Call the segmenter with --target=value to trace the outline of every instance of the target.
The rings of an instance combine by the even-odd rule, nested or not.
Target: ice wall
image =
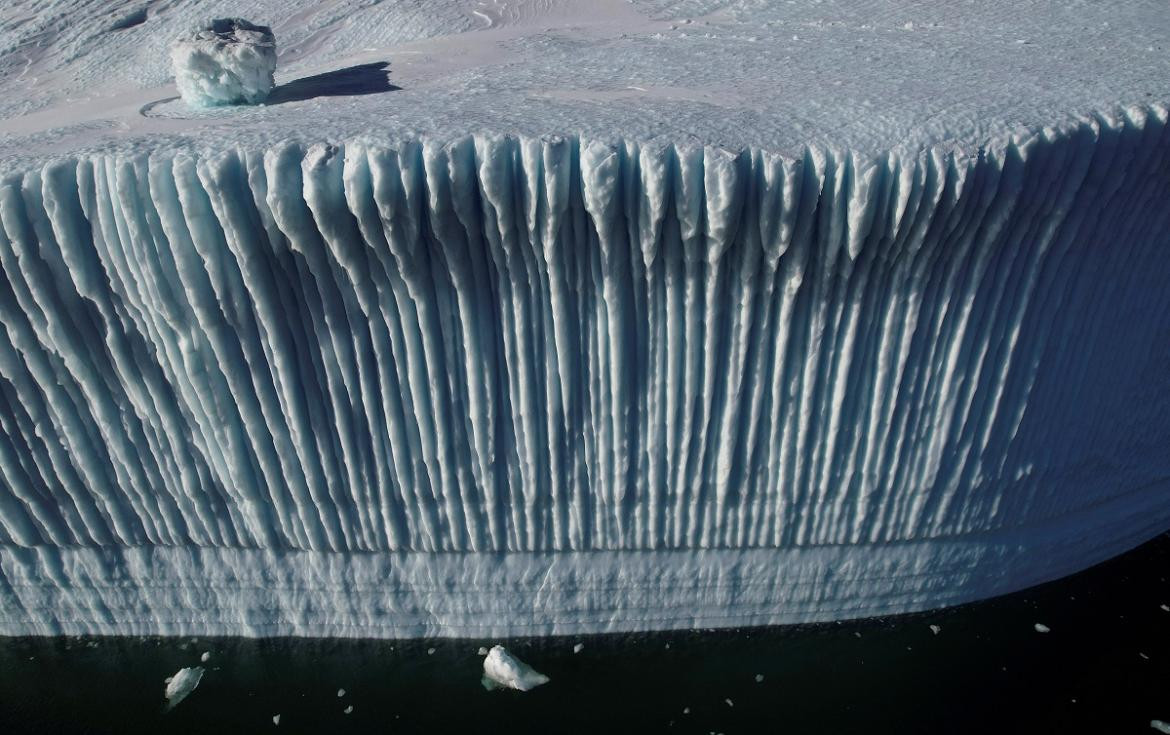
[[[1170,526],[1170,258],[1170,142],[1165,109],[1153,106],[966,151],[938,148],[865,159],[840,150],[808,149],[797,155],[557,138],[286,145],[271,150],[70,158],[5,180],[0,196],[0,633],[135,632],[378,635],[540,633],[790,622],[906,611],[993,595],[1073,571],[1125,549]]]

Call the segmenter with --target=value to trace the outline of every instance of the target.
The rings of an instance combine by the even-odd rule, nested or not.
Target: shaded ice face
[[[273,87],[276,62],[276,44],[271,29],[240,19],[217,19],[177,39],[170,50],[177,85],[182,98],[192,107],[208,107],[236,104],[257,104],[265,100]]]

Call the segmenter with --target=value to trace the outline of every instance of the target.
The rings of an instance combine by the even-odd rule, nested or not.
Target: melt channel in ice
[[[902,612],[987,597],[1070,573],[1166,529],[1170,393],[1169,140],[1165,109],[1154,104],[992,143],[975,152],[945,146],[870,156],[822,145],[791,153],[617,140],[502,136],[231,148],[218,152],[97,153],[56,159],[0,182],[0,602],[4,634],[525,635],[799,622]]]

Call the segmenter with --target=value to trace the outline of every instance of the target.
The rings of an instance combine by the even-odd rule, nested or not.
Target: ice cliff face
[[[766,623],[888,613],[974,599],[1070,572],[1125,549],[1170,525],[1169,302],[1170,137],[1164,107],[1149,106],[965,153],[940,147],[871,158],[820,147],[799,155],[574,139],[493,137],[232,150],[208,158],[172,154],[67,158],[4,181],[0,203],[0,632],[199,632],[388,635],[548,632]]]

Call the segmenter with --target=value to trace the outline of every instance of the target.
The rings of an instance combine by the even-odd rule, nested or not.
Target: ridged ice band
[[[1170,527],[1170,134],[1164,107],[1145,107],[966,150],[933,148],[864,159],[847,151],[808,148],[799,155],[551,137],[297,145],[205,155],[95,156],[59,161],[4,181],[0,204],[0,632],[271,633],[362,635],[577,632],[800,621],[907,611],[994,595],[1086,567]]]

